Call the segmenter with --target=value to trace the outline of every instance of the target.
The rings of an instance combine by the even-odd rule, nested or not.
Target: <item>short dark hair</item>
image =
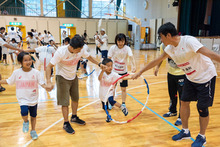
[[[102,62],[103,65],[105,65],[110,62],[114,62],[109,58],[104,58],[104,60]]]
[[[15,38],[13,38],[10,40],[16,42]]]
[[[5,27],[1,27],[0,30],[5,30]]]
[[[51,39],[48,41],[50,43],[55,40]]]
[[[85,43],[84,44],[84,39],[78,34],[76,34],[70,41],[70,46],[71,46],[75,49],[83,47]]]
[[[28,36],[29,34],[32,38],[33,37],[33,33],[32,32],[28,32]]]
[[[125,42],[124,46],[125,45],[127,44],[127,40],[125,34],[121,33],[120,33],[116,35],[115,39],[115,43],[117,46],[117,41],[121,41],[124,40]]]
[[[21,52],[20,52],[17,57],[17,61],[21,63],[21,65],[23,61],[23,57],[26,55],[31,55],[27,52],[23,52],[25,51]]]
[[[11,27],[12,32],[14,29],[14,27]]]
[[[171,36],[175,36],[178,35],[177,31],[174,25],[175,24],[170,23],[172,22],[168,22],[164,24],[159,27],[158,31],[158,35],[163,34],[165,36],[167,36],[168,32],[169,34],[170,32]]]
[[[34,29],[31,29],[31,32],[34,32]]]
[[[70,38],[68,37],[67,36],[64,40],[64,42],[66,42],[70,43]]]

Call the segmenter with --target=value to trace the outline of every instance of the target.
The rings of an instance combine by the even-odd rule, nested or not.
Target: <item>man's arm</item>
[[[46,80],[47,84],[46,85],[46,90],[47,88],[49,92],[50,91],[54,88],[53,87],[50,77],[51,77],[51,69],[55,66],[53,64],[49,63],[46,68]]]
[[[106,66],[102,64],[98,64],[100,63],[91,56],[90,56],[86,58],[88,59],[88,60],[97,65],[101,67],[99,68],[103,68],[102,69],[106,67]]]
[[[220,62],[220,55],[219,55],[214,52],[203,46],[204,47],[202,47],[196,52],[199,53],[200,53],[208,57],[213,60],[218,61],[216,62]]]
[[[136,71],[136,66],[134,56],[131,56],[129,57],[130,59],[132,71],[134,74]]]
[[[19,52],[23,51],[23,50],[16,48],[8,44],[6,44],[2,45],[10,49],[19,51]]]
[[[141,74],[150,69],[157,65],[169,56],[164,52],[163,54],[154,60],[150,62],[150,63],[146,65],[137,73],[132,76],[132,79],[137,79]]]

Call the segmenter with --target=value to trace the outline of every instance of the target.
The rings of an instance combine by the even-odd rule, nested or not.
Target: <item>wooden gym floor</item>
[[[61,107],[56,105],[55,90],[54,90],[48,94],[44,89],[40,88],[37,120],[36,129],[39,137],[36,141],[32,141],[29,133],[22,133],[22,125],[23,121],[20,114],[20,108],[16,98],[15,86],[3,85],[6,89],[6,91],[0,93],[0,147],[11,146],[65,146],[84,147],[88,146],[97,147],[106,147],[110,146],[119,147],[129,146],[160,147],[176,147],[191,146],[191,144],[196,137],[199,131],[199,124],[198,115],[195,102],[191,102],[191,115],[189,121],[189,128],[191,132],[192,138],[191,140],[184,140],[176,142],[170,138],[177,133],[181,126],[177,127],[173,124],[178,117],[163,118],[162,115],[168,111],[169,103],[169,99],[167,87],[167,82],[166,78],[167,66],[166,62],[163,63],[157,77],[153,75],[153,70],[147,71],[144,75],[150,86],[150,96],[147,106],[141,115],[131,122],[126,124],[117,124],[113,122],[106,123],[106,114],[101,108],[100,101],[98,97],[98,85],[99,83],[97,77],[100,70],[97,66],[89,62],[88,67],[88,73],[95,69],[95,72],[90,76],[79,81],[79,86],[80,98],[78,110],[78,115],[81,119],[85,120],[87,124],[84,126],[80,126],[76,124],[71,124],[76,133],[72,135],[68,134],[62,129],[63,123],[61,111]],[[126,104],[129,111],[129,115],[125,117],[119,108],[114,107],[110,112],[113,118],[117,120],[127,120],[133,117],[141,110],[143,102],[145,103],[147,95],[145,85],[142,79],[139,79],[135,81],[129,81],[129,85],[127,89],[127,99]],[[220,90],[220,78],[218,75],[216,82],[215,98],[213,107],[210,110],[210,122],[206,133],[207,143],[205,146],[210,147],[214,147],[219,146],[220,142],[219,138],[220,134]],[[159,55],[159,51],[149,50],[151,51],[146,51],[132,50],[134,54],[138,70],[155,58]],[[12,65],[7,66],[0,64],[0,71],[3,79],[8,78],[14,70],[20,67],[19,65]],[[90,53],[99,60],[101,60],[100,55],[95,55],[95,49],[94,45],[90,45],[91,50]],[[121,103],[120,90],[118,86],[117,90],[119,94],[116,100]],[[220,64],[215,63],[219,75],[220,73]],[[37,60],[36,65],[39,70],[41,69]]]

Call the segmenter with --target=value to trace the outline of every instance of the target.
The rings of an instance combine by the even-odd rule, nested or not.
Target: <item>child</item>
[[[17,45],[15,38],[12,38],[11,42],[8,44],[16,48],[18,47],[18,43]],[[11,57],[12,63],[12,65],[16,64],[14,62],[13,53],[16,51],[14,50],[9,49],[9,53]]]
[[[56,50],[55,50],[53,45],[56,43],[52,40],[50,40],[49,43],[49,45],[45,46],[41,46],[37,48],[28,50],[26,51],[30,52],[34,52],[39,53],[39,58],[40,62],[44,65],[44,70],[46,70],[46,67],[49,63],[52,58],[54,53],[55,53]],[[53,74],[53,70],[52,68],[51,74]]]
[[[111,47],[108,54],[108,58],[112,58],[113,62],[113,71],[114,71],[120,75],[122,76],[123,75],[127,74],[127,61],[129,57],[131,62],[132,68],[132,72],[134,72],[136,71],[136,67],[134,58],[132,53],[131,48],[126,45],[127,41],[126,42],[126,37],[124,34],[120,33],[121,34],[116,35],[115,39],[115,43],[116,45],[111,46]],[[128,85],[127,80],[123,80],[121,84],[120,82],[120,85],[122,93],[122,104],[125,108],[126,107],[125,103],[126,99],[126,88]]]
[[[104,110],[104,104],[103,100],[106,95],[108,90],[113,82],[119,78],[121,76],[119,75],[113,71],[112,72],[112,67],[113,63],[111,59],[107,58],[105,58],[102,62],[102,64],[108,66],[104,69],[103,67],[98,79],[100,82],[99,96],[102,101],[102,107]],[[114,92],[112,92],[107,96],[109,96],[108,101],[113,107],[114,105],[120,108],[126,117],[128,115],[128,111],[127,108],[120,104],[114,100]],[[110,122],[110,120],[107,116],[107,122]],[[108,104],[107,105],[108,107]]]
[[[38,70],[31,68],[32,60],[28,52],[21,52],[20,54],[19,52],[17,59],[20,64],[21,64],[21,68],[18,69],[14,71],[12,75],[6,80],[2,80],[1,79],[0,84],[7,84],[11,85],[15,83],[16,83],[16,94],[21,110],[22,119],[24,120],[23,125],[23,131],[24,133],[28,132],[29,128],[28,111],[29,111],[31,118],[31,124],[32,128],[30,134],[33,140],[37,139],[39,137],[38,136],[35,130],[37,112],[38,96],[38,84],[45,88],[45,84],[43,80],[43,77],[40,77],[40,73]]]

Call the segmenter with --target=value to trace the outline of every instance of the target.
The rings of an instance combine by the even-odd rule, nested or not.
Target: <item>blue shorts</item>
[[[24,105],[20,106],[21,110],[21,115],[23,116],[27,116],[28,114],[28,110],[30,112],[30,116],[32,117],[36,117],[37,115],[37,104],[34,106],[30,106]]]
[[[181,98],[182,101],[198,101],[198,107],[203,108],[207,108],[213,105],[214,96],[215,88],[216,76],[209,81],[205,83],[199,84],[200,83],[195,83],[190,81],[186,78],[184,82],[183,91]]]

